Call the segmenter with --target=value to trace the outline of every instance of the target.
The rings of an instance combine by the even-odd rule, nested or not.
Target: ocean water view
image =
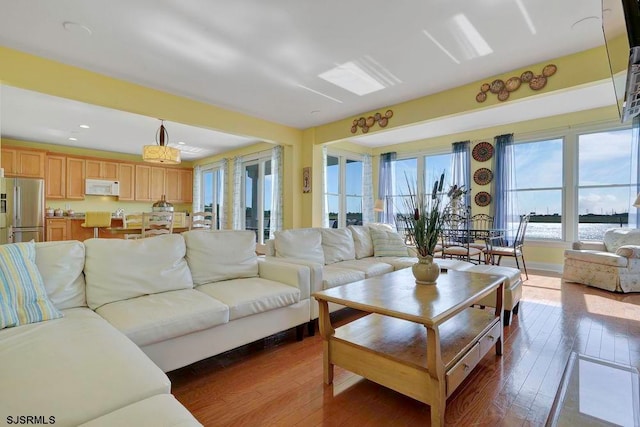
[[[527,239],[547,239],[560,240],[562,237],[562,224],[558,223],[536,223],[530,222],[527,227],[526,236]],[[579,223],[578,234],[579,240],[601,240],[606,230],[610,228],[619,228],[621,224],[611,223]],[[515,224],[516,230],[517,228],[517,224]]]

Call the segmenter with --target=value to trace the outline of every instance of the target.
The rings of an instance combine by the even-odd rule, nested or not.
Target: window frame
[[[246,219],[246,170],[247,166],[258,165],[258,177],[257,182],[259,187],[258,190],[256,203],[257,203],[256,211],[261,213],[258,217],[257,230],[250,230],[256,232],[256,242],[259,244],[264,244],[265,238],[264,220],[265,178],[266,162],[271,161],[272,157],[270,152],[262,152],[243,158],[242,167],[241,192],[241,226],[243,230],[247,230]]]
[[[323,196],[325,199],[329,196],[338,196],[338,219],[337,228],[345,228],[347,219],[347,197],[360,197],[361,201],[361,206],[363,206],[363,197],[362,190],[360,195],[352,194],[346,194],[346,166],[348,160],[352,161],[359,162],[364,166],[364,156],[361,154],[347,151],[331,149],[327,149],[327,157],[338,157],[338,193],[329,193],[325,187]],[[328,217],[329,211],[325,213]],[[364,182],[362,182],[363,187]]]
[[[215,220],[213,225],[213,229],[223,229],[224,227],[220,220],[220,214],[225,208],[225,199],[226,185],[227,185],[224,174],[224,167],[222,162],[213,163],[201,166],[199,179],[200,185],[199,205],[202,211],[206,211],[205,202],[205,175],[208,173],[212,173],[213,178],[212,186],[213,190],[212,195],[212,212],[215,216]],[[219,201],[219,195],[216,190],[219,186],[221,190],[222,196]],[[213,212],[213,208],[218,204],[218,212]],[[219,185],[219,180],[223,181]]]

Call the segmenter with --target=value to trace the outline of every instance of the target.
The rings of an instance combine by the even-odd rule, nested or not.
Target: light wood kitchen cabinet
[[[87,179],[100,179],[111,180],[115,181],[119,179],[119,164],[115,162],[87,159],[85,162],[85,173]]]
[[[66,199],[84,199],[85,173],[85,160],[80,158],[67,157],[67,162],[66,166],[67,170],[66,179],[67,177],[66,188]]]
[[[68,230],[68,222],[65,218],[55,219],[50,218],[45,221],[46,235],[46,241],[57,241],[68,240],[69,235]]]
[[[2,158],[1,165],[4,168],[5,176],[12,177],[20,177],[45,178],[45,161],[46,153],[43,151],[17,149],[15,148],[2,148],[0,153]]]
[[[149,166],[135,164],[135,201],[151,201],[151,167]]]
[[[135,200],[135,164],[121,163],[118,164],[119,170],[118,169],[119,191],[119,200],[124,201],[131,201]]]
[[[163,195],[166,195],[165,191],[165,182],[166,172],[165,168],[159,167],[151,167],[151,200],[155,202],[161,199]]]
[[[46,158],[45,191],[47,199],[64,199],[66,196],[66,163],[67,159],[66,156],[56,155],[48,155]]]
[[[165,172],[165,188],[167,201],[171,203],[192,203],[193,173],[192,169],[171,169],[167,168]]]

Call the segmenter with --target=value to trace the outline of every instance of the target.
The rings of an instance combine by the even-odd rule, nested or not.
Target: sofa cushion
[[[627,245],[640,245],[640,229],[622,228],[612,228],[605,231],[603,238],[603,242],[609,252],[615,253],[620,246]]]
[[[321,242],[322,238],[319,229],[306,228],[304,229],[294,229],[275,232],[274,238],[275,242],[276,257],[293,258],[302,259],[315,262],[321,265],[325,263],[324,257],[324,253]]]
[[[376,257],[377,261],[389,264],[393,267],[394,270],[398,270],[411,267],[419,261],[416,257],[402,256],[397,256],[395,257]]]
[[[408,256],[408,250],[403,238],[396,232],[374,228],[370,228],[374,249],[374,256],[378,257],[397,256]]]
[[[170,394],[160,394],[129,405],[81,425],[80,427],[102,427],[125,426],[151,427],[162,426],[173,426],[177,427],[202,426],[186,408],[180,404],[174,396]]]
[[[168,234],[159,236],[134,240],[108,239],[89,239],[84,242],[86,254],[84,271],[85,275],[87,301],[90,308],[95,309],[107,303],[134,298],[144,295],[183,289],[189,289],[193,287],[192,277],[187,263],[184,257],[186,253],[184,238],[178,234]]]
[[[236,279],[197,286],[197,290],[222,302],[229,306],[229,319],[233,320],[291,305],[300,301],[300,289],[271,280],[259,278],[248,278],[246,279]]]
[[[85,283],[83,271],[85,259],[85,248],[83,243],[78,241],[54,241],[36,243],[36,264],[42,276],[47,293],[52,303],[60,310],[70,308],[86,306]]]
[[[363,226],[349,225],[348,227],[351,231],[354,242],[355,258],[359,259],[367,257],[370,257],[374,255],[373,244],[371,237],[370,230],[368,226]]]
[[[353,282],[365,279],[365,274],[363,271],[334,267],[334,265],[324,266],[322,277],[322,289],[327,289]]]
[[[613,253],[589,250],[579,250],[565,249],[565,258],[574,259],[588,263],[612,266],[617,267],[626,267],[628,264],[628,258]]]
[[[390,264],[379,261],[379,259],[375,257],[370,257],[358,260],[344,261],[333,264],[335,267],[340,268],[356,270],[364,272],[366,278],[372,277],[394,271],[394,267]]]
[[[347,228],[336,229],[325,228],[320,229],[321,235],[321,244],[323,249],[325,264],[332,264],[336,262],[355,259],[355,249],[354,242],[351,230]]]
[[[36,415],[55,416],[56,426],[76,426],[132,403],[157,395],[170,392],[170,382],[166,375],[132,342],[97,314],[86,308],[64,309],[64,317],[50,321],[0,330],[0,376],[3,385],[0,389],[0,405],[3,422],[7,415]]]
[[[0,329],[8,327],[22,325],[54,319],[62,317],[62,313],[56,309],[48,298],[42,277],[35,262],[36,253],[35,243],[33,241],[19,243],[0,245]]]
[[[615,253],[626,258],[636,258],[636,259],[640,258],[640,245],[623,245],[618,248]]]
[[[237,278],[254,277],[258,275],[258,261],[256,253],[255,232],[235,230],[203,232],[194,230],[182,233],[186,243],[186,257],[195,285]]]
[[[218,301],[192,289],[186,289],[136,297],[128,300],[114,302],[102,306],[95,311],[139,346],[148,345],[209,328],[228,322],[229,318],[229,310],[226,305]]]

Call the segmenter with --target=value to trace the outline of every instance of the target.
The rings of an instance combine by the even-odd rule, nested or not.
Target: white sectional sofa
[[[574,242],[572,248],[565,250],[564,257],[563,280],[569,282],[575,282],[615,292],[640,292],[640,229],[620,228],[612,228],[605,232],[602,241],[582,241]]]
[[[0,329],[0,424],[24,421],[55,421],[55,425],[122,426],[187,426],[200,424],[170,393],[171,384],[165,372],[293,327],[300,332],[310,317],[309,269],[303,266],[259,261],[255,254],[254,233],[239,231],[193,231],[185,233],[136,240],[92,239],[82,242],[74,241],[35,243],[35,261],[49,300],[63,316],[55,319]]]
[[[311,274],[311,292],[327,289],[412,266],[417,260],[404,242],[403,238],[388,225],[375,223],[362,226],[350,226],[341,229],[323,228],[307,228],[287,230],[276,232],[274,239],[265,242],[264,248],[266,259],[283,261],[309,266]],[[504,321],[507,326],[511,320],[511,313],[517,314],[522,293],[522,282],[519,269],[489,265],[475,265],[468,262],[449,259],[436,259],[442,270],[465,270],[473,272],[504,275],[505,281],[504,306],[505,310]],[[318,304],[314,302],[311,307],[310,335],[315,329],[314,321],[319,315]],[[487,297],[482,303],[489,306],[495,306],[495,297]],[[330,302],[329,307],[331,313],[344,307]]]

